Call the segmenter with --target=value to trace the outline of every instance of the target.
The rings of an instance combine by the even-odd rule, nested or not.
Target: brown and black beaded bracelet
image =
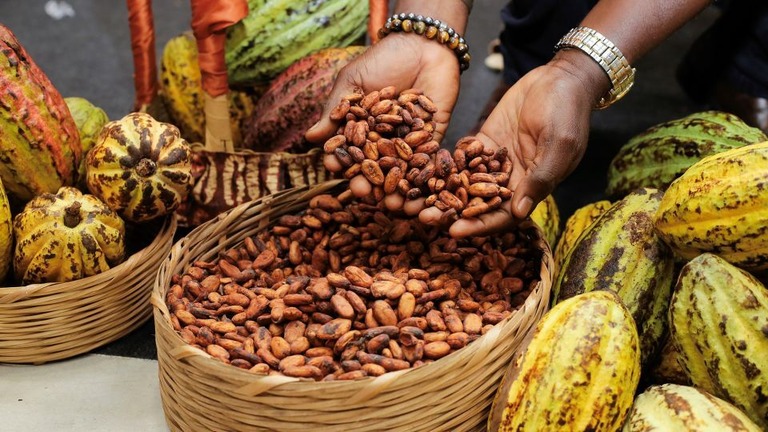
[[[412,13],[399,13],[389,17],[385,25],[379,31],[379,35],[380,39],[393,32],[400,32],[413,33],[427,37],[445,45],[454,52],[459,62],[460,72],[468,69],[471,58],[468,47],[463,37],[457,32],[449,26],[439,20]]]

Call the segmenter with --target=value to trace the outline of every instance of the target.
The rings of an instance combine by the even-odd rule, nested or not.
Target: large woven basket
[[[530,235],[543,253],[539,284],[518,311],[468,346],[436,362],[420,367],[356,381],[316,382],[281,376],[259,376],[217,361],[204,352],[187,344],[172,328],[169,311],[164,301],[172,276],[185,270],[195,259],[214,259],[219,252],[238,244],[246,237],[265,229],[280,216],[305,209],[313,196],[332,190],[340,182],[332,181],[314,187],[287,190],[237,207],[200,226],[173,246],[169,258],[160,268],[152,296],[156,334],[161,394],[167,422],[172,430],[184,431],[263,430],[296,431],[436,431],[483,430],[494,394],[513,355],[547,308],[551,286],[552,262],[551,251],[538,227],[526,223],[520,228]]]
[[[162,221],[145,225],[133,231],[128,242],[136,244],[134,253],[124,262],[100,274],[71,282],[36,284],[14,287],[0,287],[0,362],[11,363],[41,363],[68,358],[90,351],[122,337],[134,330],[149,318],[151,311],[149,300],[157,270],[171,247],[177,224],[173,215]]]

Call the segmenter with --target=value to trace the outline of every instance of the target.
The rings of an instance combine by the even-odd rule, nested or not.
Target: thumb
[[[338,127],[338,121],[334,121],[329,118],[332,111],[341,101],[343,97],[353,92],[355,86],[353,76],[355,75],[351,70],[351,63],[340,70],[335,81],[329,97],[325,105],[319,121],[308,130],[305,134],[307,141],[314,143],[321,143],[334,135]]]
[[[514,190],[511,205],[511,212],[515,219],[524,219],[530,214],[537,204],[546,198],[554,189],[556,185],[573,170],[567,154],[551,149],[541,155],[541,160],[531,164],[517,184],[512,186]]]

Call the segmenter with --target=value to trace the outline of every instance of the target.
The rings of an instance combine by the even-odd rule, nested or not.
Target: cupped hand
[[[477,136],[485,145],[493,148],[507,147],[513,166],[508,187],[514,192],[512,197],[498,209],[475,218],[464,218],[455,221],[449,228],[450,234],[457,238],[478,235],[486,235],[503,231],[529,215],[535,206],[553,191],[554,187],[574,170],[583,156],[586,149],[589,130],[590,115],[601,86],[586,81],[569,64],[553,61],[530,72],[509,89],[485,122]],[[419,216],[423,222],[434,225],[446,220],[443,213],[433,206],[422,211]]]
[[[320,121],[306,132],[305,137],[310,142],[321,144],[336,133],[339,123],[330,120],[329,114],[345,95],[352,94],[357,87],[367,93],[393,85],[397,92],[412,88],[421,89],[439,109],[433,116],[435,123],[434,139],[439,142],[445,134],[459,91],[459,71],[458,62],[452,51],[434,41],[412,35],[393,33],[383,39],[342,69],[338,75]],[[404,209],[406,213],[414,215],[424,208],[423,199],[405,203],[402,196],[396,193],[385,197],[385,205],[391,210]],[[363,197],[372,193],[372,186],[363,175],[359,175],[350,180],[350,188],[355,196]],[[334,155],[326,155],[324,161],[326,168],[333,172],[338,172],[343,168]]]

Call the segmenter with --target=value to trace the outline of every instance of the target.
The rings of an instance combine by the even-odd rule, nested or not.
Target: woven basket
[[[516,313],[464,348],[438,361],[418,368],[388,373],[379,377],[347,382],[317,382],[282,376],[258,376],[217,361],[204,352],[185,343],[172,328],[169,313],[164,301],[172,276],[185,270],[196,259],[208,260],[263,229],[280,216],[305,209],[313,196],[327,192],[340,183],[334,180],[311,188],[296,188],[239,206],[200,226],[173,246],[169,259],[160,267],[152,297],[156,332],[161,394],[166,418],[171,429],[181,431],[215,430],[346,431],[402,431],[483,430],[494,394],[513,355],[547,308],[551,284],[552,262],[551,251],[535,224],[527,223],[520,227],[532,235],[538,248],[543,251],[539,285]]]
[[[0,287],[0,362],[13,363],[33,363],[38,364],[67,358],[87,352],[113,341],[133,331],[150,316],[151,308],[149,300],[157,270],[171,247],[177,224],[173,215],[164,221],[145,225],[133,232],[134,236],[128,240],[138,246],[132,249],[139,249],[124,262],[100,274],[70,282],[37,284],[15,287]]]

